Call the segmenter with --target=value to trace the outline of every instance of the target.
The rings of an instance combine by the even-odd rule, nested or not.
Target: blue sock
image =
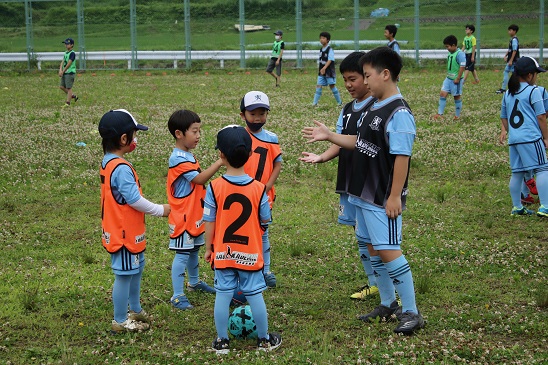
[[[537,171],[535,172],[536,178],[536,184],[538,192],[538,196],[540,201],[540,204],[547,208],[548,208],[548,171],[544,170],[542,171]]]
[[[200,245],[192,250],[191,249],[189,256],[187,265],[188,279],[189,285],[194,286],[199,283],[199,251]]]
[[[384,264],[379,256],[370,256],[371,263],[375,273],[376,281],[382,305],[390,307],[391,303],[396,299],[395,294],[395,290],[393,282],[389,275],[387,270]]]
[[[228,339],[228,324],[230,308],[230,303],[233,296],[233,292],[221,292],[217,291],[216,296],[214,308],[214,320],[216,328],[218,338],[223,338]]]
[[[438,108],[438,113],[439,115],[443,115],[446,104],[446,98],[440,96]]]
[[[513,206],[517,208],[522,208],[521,197],[521,186],[523,182],[523,177],[524,173],[522,172],[518,172],[516,173],[512,173],[511,178],[509,184],[509,188]]]
[[[457,99],[459,100],[455,100],[455,116],[460,117],[461,112],[462,108],[462,99]]]
[[[408,263],[404,255],[403,255],[385,264],[391,279],[392,279],[396,290],[398,293],[402,303],[402,312],[404,313],[409,311],[414,313],[418,313],[416,305],[414,287],[412,274]]]
[[[358,241],[358,248],[362,265],[366,274],[368,278],[368,286],[376,286],[376,280],[373,268],[372,266],[369,252],[367,248],[367,244],[363,242]]]
[[[269,272],[270,272],[271,260],[271,250],[268,233],[268,227],[267,230],[263,233],[262,238],[263,258],[264,264],[263,271],[265,274]]]
[[[132,276],[130,284],[129,297],[129,308],[138,314],[142,309],[140,302],[140,295],[141,281],[142,275],[144,268],[144,262],[140,267],[139,273]]]
[[[189,252],[183,252],[181,253],[176,253],[172,264],[171,277],[172,275],[173,298],[184,295],[184,289],[185,273],[189,259]]]
[[[250,306],[257,329],[258,338],[268,338],[268,319],[266,306],[264,300],[262,293],[250,296],[246,296]]]
[[[129,300],[130,284],[132,279],[132,275],[115,275],[115,279],[112,292],[112,298],[114,309],[114,318],[116,322],[120,323],[124,322],[127,318],[128,304]]]
[[[510,72],[509,72],[505,69],[503,77],[502,85],[501,88],[505,90],[507,89],[507,85],[509,80],[509,76]]]
[[[338,105],[340,105],[342,103],[340,95],[340,93],[337,88],[338,87],[333,87],[331,90],[335,98]]]
[[[313,104],[315,105],[318,104],[320,98],[322,94],[322,87],[317,87],[315,92]]]

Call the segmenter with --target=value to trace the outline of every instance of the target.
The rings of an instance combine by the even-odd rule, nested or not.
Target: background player
[[[320,51],[318,62],[319,67],[316,90],[313,102],[313,106],[316,106],[321,98],[323,86],[329,86],[335,98],[338,106],[342,105],[340,94],[336,86],[335,54],[329,44],[331,36],[329,32],[321,32],[319,37],[322,47]]]
[[[466,59],[466,63],[464,75],[464,82],[466,82],[469,72],[473,72],[474,80],[472,84],[479,84],[479,78],[475,69],[476,53],[476,49],[477,43],[476,38],[473,34],[475,31],[475,26],[471,24],[467,24],[465,28],[466,35],[463,40],[462,50],[465,54]]]
[[[508,49],[504,57],[506,64],[502,83],[501,88],[496,91],[497,94],[505,93],[509,79],[510,73],[514,72],[514,63],[518,60],[520,56],[519,45],[519,41],[516,35],[519,30],[519,26],[515,24],[511,24],[508,28],[508,34],[510,38]]]

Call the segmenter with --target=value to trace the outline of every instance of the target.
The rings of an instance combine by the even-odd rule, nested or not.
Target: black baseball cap
[[[244,147],[246,151],[251,152],[252,142],[248,132],[242,126],[234,125],[228,125],[220,130],[217,135],[217,143],[215,148],[220,150],[225,156],[231,156],[236,148],[240,147]]]
[[[71,38],[67,38],[63,41],[62,42],[62,43],[67,44],[74,44],[74,40]]]
[[[117,109],[115,110],[111,110],[103,115],[99,123],[98,129],[101,136],[104,139],[117,137],[135,129],[144,131],[148,130],[148,127],[137,123],[134,117],[126,109]]]
[[[514,69],[517,74],[522,76],[531,73],[537,73],[546,72],[546,70],[539,66],[538,62],[533,58],[529,56],[523,56],[518,59],[514,65]]]
[[[273,33],[276,35],[283,35],[283,31],[281,30],[277,30],[277,31]]]

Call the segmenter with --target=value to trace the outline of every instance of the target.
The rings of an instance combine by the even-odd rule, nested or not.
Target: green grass
[[[334,127],[339,111],[327,89],[318,108],[310,108],[315,82],[315,69],[285,72],[281,88],[274,88],[274,81],[261,70],[247,73],[235,70],[183,73],[106,72],[84,73],[76,79],[75,90],[82,99],[68,110],[60,110],[64,97],[57,88],[58,78],[54,72],[17,75],[0,74],[0,265],[0,364],[143,364],[206,363],[247,364],[460,363],[492,364],[513,363],[542,364],[548,356],[545,341],[548,336],[546,221],[536,217],[510,217],[511,202],[508,191],[509,172],[507,147],[498,145],[500,97],[493,92],[501,84],[502,72],[480,69],[481,84],[465,86],[462,121],[432,121],[444,75],[443,67],[404,71],[399,84],[416,117],[418,132],[411,167],[408,209],[404,214],[404,251],[413,269],[418,306],[428,322],[425,329],[412,338],[394,336],[392,323],[364,324],[354,318],[378,305],[378,297],[356,303],[348,297],[366,282],[351,228],[337,225],[338,198],[334,191],[337,162],[310,166],[297,161],[301,151],[322,152],[328,144],[305,144],[299,131],[318,119]],[[142,305],[154,318],[150,332],[110,336],[112,275],[108,255],[101,245],[98,166],[103,157],[96,125],[103,113],[113,108],[127,108],[150,130],[139,135],[139,148],[128,156],[140,176],[145,197],[155,202],[165,202],[166,163],[174,144],[166,126],[169,115],[178,108],[194,109],[202,118],[204,135],[195,153],[204,168],[216,160],[215,132],[226,124],[239,123],[238,108],[240,98],[250,89],[264,90],[271,98],[272,110],[266,127],[279,135],[284,156],[283,169],[276,186],[278,193],[271,230],[273,268],[280,286],[265,293],[271,329],[283,333],[284,345],[274,354],[255,354],[252,341],[232,341],[234,352],[222,359],[206,351],[215,334],[213,319],[214,297],[198,293],[187,294],[195,310],[180,313],[170,306],[172,253],[168,249],[168,230],[166,218],[147,217],[147,263],[142,284]],[[210,284],[214,275],[202,258],[200,276]],[[350,100],[339,77],[339,88],[346,102]],[[451,117],[455,105],[448,99],[446,114]],[[540,75],[540,84],[547,85],[546,75]],[[87,147],[76,147],[78,140],[86,143]]]

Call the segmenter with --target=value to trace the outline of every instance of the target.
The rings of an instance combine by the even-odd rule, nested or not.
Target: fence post
[[[296,10],[296,52],[297,56],[296,65],[297,68],[302,68],[302,0],[296,0],[296,6],[295,4]]]
[[[136,0],[130,0],[130,21],[131,43],[131,69],[134,70],[138,68],[137,61],[137,51],[136,28]]]
[[[239,0],[239,11],[240,33],[240,68],[245,68],[246,64],[245,55],[245,15],[244,0]]]
[[[77,13],[78,35],[78,39],[79,59],[78,63],[79,69],[84,70],[86,69],[86,60],[85,43],[84,20],[83,4],[84,0],[77,0]]]
[[[420,20],[419,13],[419,0],[415,0],[414,3],[414,27],[415,49],[415,58],[417,65],[420,65],[419,50],[420,37],[419,36],[419,24]]]
[[[539,43],[539,61],[542,65],[543,61],[544,38],[544,26],[545,8],[544,1],[546,0],[539,0],[540,4],[539,17],[539,28],[540,32]]]
[[[31,68],[31,61],[35,58],[33,46],[33,35],[32,12],[32,5],[30,0],[25,0],[25,9],[26,31],[27,58],[28,70],[32,69]]]
[[[476,26],[475,24],[476,32],[476,49],[475,64],[479,66],[480,64],[481,42],[481,0],[476,0]]]
[[[184,0],[184,12],[185,34],[185,57],[186,69],[190,69],[191,67],[191,52],[190,29],[190,9],[189,0]]]
[[[360,22],[359,15],[359,0],[354,0],[354,51],[359,51],[360,48],[359,43],[359,35],[360,27],[359,20]]]

